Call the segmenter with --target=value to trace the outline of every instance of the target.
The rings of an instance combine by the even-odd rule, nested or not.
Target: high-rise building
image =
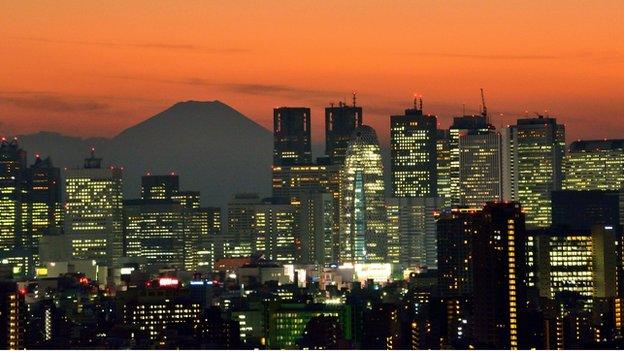
[[[8,254],[9,251],[19,248],[26,248],[28,244],[27,229],[27,223],[25,209],[26,198],[28,193],[28,187],[26,175],[26,151],[22,150],[19,146],[16,139],[9,142],[3,138],[0,145],[0,251],[4,254]]]
[[[459,136],[459,141],[458,145],[460,157],[459,162],[459,184],[460,188],[459,197],[461,205],[471,207],[479,207],[490,201],[497,201],[502,199],[502,184],[501,139],[500,134],[492,130],[468,130]]]
[[[59,234],[61,229],[63,216],[61,204],[61,184],[60,169],[53,166],[50,158],[42,159],[36,154],[35,163],[28,168],[28,189],[27,222],[29,237],[29,247],[35,256],[37,262],[39,241],[44,235],[55,234]]]
[[[481,115],[466,115],[459,117],[455,117],[448,133],[449,166],[448,175],[448,191],[450,194],[450,202],[452,206],[456,206],[461,205],[461,193],[463,189],[461,182],[461,175],[462,167],[461,162],[460,137],[470,134],[473,135],[486,134],[490,133],[493,128],[488,122],[486,117]],[[466,139],[463,144],[470,144]]]
[[[505,163],[504,175],[509,178],[505,181],[508,185],[504,199],[520,202],[526,213],[526,222],[528,227],[548,227],[551,223],[551,191],[561,190],[563,157],[565,150],[565,125],[558,124],[555,118],[539,116],[535,118],[518,119],[517,124],[509,127],[506,131],[505,142]]]
[[[193,226],[191,210],[178,203],[168,200],[125,200],[124,205],[124,229],[125,233],[124,248],[125,256],[137,261],[142,267],[156,269],[166,267],[182,269],[195,267],[186,267],[187,256],[194,253],[186,251],[186,244],[197,242],[191,238],[193,230],[198,233],[200,229]]]
[[[390,118],[392,192],[394,197],[437,197],[437,117],[432,115],[423,115],[422,104],[419,109],[415,100],[414,108],[405,110],[405,114],[392,116]]]
[[[387,199],[388,207],[388,245],[396,242],[398,254],[398,263],[408,266],[415,266],[426,267],[429,269],[436,269],[437,265],[437,248],[436,243],[437,239],[436,220],[435,215],[440,209],[442,205],[440,198],[422,197],[417,198],[393,198]],[[397,238],[393,240],[391,232],[396,232]],[[389,245],[388,252],[389,257],[392,251]]]
[[[20,291],[16,282],[10,281],[0,281],[0,348],[7,350],[20,350],[25,349],[25,342],[28,313],[27,307],[25,303],[25,294]]]
[[[336,165],[324,164],[317,164],[287,166],[273,166],[273,178],[272,191],[273,197],[289,199],[292,202],[297,202],[302,193],[315,192],[323,192],[332,193],[337,199],[339,192],[339,174],[340,166]]]
[[[298,212],[299,218],[299,226],[301,242],[301,263],[306,264],[315,264],[324,265],[334,262],[333,243],[335,223],[334,222],[334,209],[335,203],[332,194],[321,192],[308,192],[301,195]]]
[[[381,157],[377,136],[373,128],[363,125],[355,130],[350,141],[341,175],[340,188],[340,254],[341,262],[356,262],[360,263],[373,262],[382,262],[386,261],[387,249],[386,220],[385,190]]]
[[[449,208],[452,206],[452,200],[451,177],[450,173],[451,163],[450,134],[448,130],[438,129],[436,139],[437,170],[437,193],[442,202],[442,207]]]
[[[182,204],[184,206],[191,209],[199,209],[201,205],[200,196],[200,191],[180,191],[171,197],[171,199]]]
[[[141,177],[141,198],[145,200],[170,200],[179,193],[179,176],[173,173],[169,175],[156,175],[148,174]]]
[[[569,149],[569,153],[564,157],[564,176],[562,189],[567,190],[619,190],[624,188],[624,139],[616,140],[580,140],[572,142]]]
[[[96,260],[100,265],[114,266],[123,253],[123,204],[122,181],[122,169],[114,166],[106,168],[102,167],[102,159],[94,157],[94,149],[90,158],[85,159],[84,168],[67,170],[65,179],[66,199],[65,232],[71,242],[74,258]]]
[[[273,164],[277,166],[282,166],[302,164],[308,164],[312,162],[311,149],[311,117],[309,108],[291,107],[282,107],[274,109],[274,153]]]
[[[237,194],[228,205],[228,227],[222,241],[223,251],[222,257],[248,257],[255,253],[263,254],[269,259],[285,263],[294,263],[299,259],[301,242],[298,236],[298,218],[296,207],[283,199],[275,199],[271,198],[261,200],[257,194]]]
[[[473,336],[476,346],[511,349],[530,349],[526,336],[527,321],[525,317],[527,312],[526,261],[526,247],[525,216],[518,203],[502,203],[487,203],[482,212],[474,232],[472,241],[473,277],[473,321],[474,325]]]
[[[535,236],[536,246],[535,254],[537,267],[537,279],[540,295],[554,300],[557,294],[565,291],[578,293],[584,301],[585,308],[591,309],[594,298],[614,298],[617,290],[616,279],[617,259],[616,236],[612,226],[596,225],[589,230],[573,230],[565,228],[551,228],[533,231],[530,235]]]
[[[332,164],[343,165],[350,139],[355,129],[362,125],[362,107],[352,106],[347,106],[345,103],[341,102],[336,106],[325,107],[325,132],[326,144],[325,153],[330,159]]]
[[[623,206],[624,194],[618,191],[610,191],[588,190],[584,191],[566,190],[552,192],[552,227],[566,227],[575,230],[581,230],[588,231],[595,225],[611,226],[615,228],[617,233],[621,233],[621,227],[624,223],[624,213]]]

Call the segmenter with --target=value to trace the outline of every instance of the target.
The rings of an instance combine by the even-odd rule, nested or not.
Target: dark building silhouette
[[[179,176],[174,174],[166,175],[154,175],[148,174],[141,177],[141,198],[144,200],[170,200],[179,193]]]
[[[11,350],[23,349],[25,346],[25,342],[24,338],[26,329],[27,317],[27,308],[24,299],[24,294],[18,288],[17,283],[10,281],[0,281],[0,349]]]
[[[195,333],[199,348],[214,349],[238,349],[242,347],[242,342],[240,339],[240,327],[238,321],[227,320],[222,317],[220,308],[212,306],[204,311],[200,319],[200,323],[195,324]]]
[[[437,117],[432,115],[423,115],[422,106],[418,107],[415,100],[414,108],[405,110],[405,115],[390,116],[391,126],[390,132],[391,140],[391,164],[392,192],[394,197],[437,197],[437,155],[436,151],[437,133]]]
[[[321,315],[311,318],[307,323],[301,339],[298,344],[303,349],[330,349],[328,350],[345,348],[347,346],[343,337],[343,330],[338,317]]]
[[[622,195],[617,191],[608,191],[590,190],[586,191],[566,190],[552,191],[552,221],[553,227],[567,227],[571,229],[584,230],[588,230],[594,225],[598,224],[612,226],[619,228],[621,223],[620,216],[620,210],[621,204],[620,199]]]
[[[326,144],[325,153],[330,159],[332,164],[343,165],[347,149],[351,136],[356,129],[362,125],[362,107],[352,106],[348,106],[344,103],[340,102],[338,106],[325,107],[325,132]]]
[[[518,203],[487,203],[475,225],[473,241],[473,301],[474,305],[473,316],[473,336],[476,348],[528,349],[526,330],[527,289],[525,281],[526,275],[526,248],[525,216]]]
[[[400,343],[401,335],[400,330],[399,313],[397,305],[388,303],[376,303],[370,308],[363,310],[362,321],[363,324],[361,349],[374,349],[378,350],[385,349],[400,349]]]
[[[276,166],[282,166],[308,164],[312,162],[311,147],[311,114],[309,108],[291,107],[281,107],[274,109],[274,141],[273,164]]]

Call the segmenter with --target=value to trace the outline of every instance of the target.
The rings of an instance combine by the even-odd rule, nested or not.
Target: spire
[[[356,92],[354,92],[352,93],[353,107],[356,107]]]

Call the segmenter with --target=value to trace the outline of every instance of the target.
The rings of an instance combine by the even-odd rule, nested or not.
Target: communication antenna
[[[353,107],[356,107],[356,92],[354,92],[352,93]]]

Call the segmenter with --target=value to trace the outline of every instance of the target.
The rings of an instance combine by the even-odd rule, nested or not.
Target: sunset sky
[[[111,136],[181,100],[221,100],[270,129],[274,106],[311,106],[316,143],[323,137],[323,106],[347,98],[357,90],[358,102],[364,109],[364,121],[377,129],[383,140],[387,140],[389,117],[410,106],[414,93],[423,94],[425,112],[439,115],[441,126],[448,126],[451,116],[461,114],[464,103],[468,112],[476,112],[480,105],[479,87],[485,88],[488,107],[494,116],[494,125],[508,124],[527,114],[547,112],[566,124],[569,141],[578,138],[624,137],[624,1],[308,1],[4,1],[0,3],[0,133],[5,134],[27,133],[45,130],[80,136]]]

